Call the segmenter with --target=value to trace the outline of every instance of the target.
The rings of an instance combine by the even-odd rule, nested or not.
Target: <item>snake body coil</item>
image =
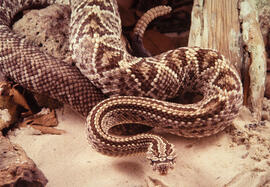
[[[120,156],[143,152],[147,152],[147,157],[155,169],[162,174],[166,174],[176,160],[173,145],[169,143],[163,138],[153,134],[145,133],[127,137],[121,137],[110,134],[109,129],[120,124],[145,124],[165,132],[187,137],[200,137],[212,135],[226,128],[236,116],[242,103],[242,87],[240,78],[235,68],[220,54],[214,50],[195,47],[191,48],[180,48],[166,52],[156,56],[140,58],[131,56],[124,47],[121,41],[121,23],[116,0],[73,0],[72,5],[70,47],[73,54],[72,56],[83,75],[89,79],[97,88],[94,87],[75,67],[69,66],[41,52],[19,36],[14,34],[9,27],[12,19],[18,11],[37,5],[45,5],[53,2],[38,0],[0,0],[0,66],[3,72],[24,86],[36,92],[43,93],[70,104],[78,111],[85,114],[95,105],[87,117],[87,131],[89,141],[96,150],[104,154],[115,156]],[[162,101],[176,96],[187,90],[202,93],[203,98],[195,104],[179,104]],[[105,100],[98,88],[105,94],[112,97]]]

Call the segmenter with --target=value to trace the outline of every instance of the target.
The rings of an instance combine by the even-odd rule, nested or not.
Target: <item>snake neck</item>
[[[162,56],[158,57],[140,58],[131,56],[127,51],[121,40],[121,33],[122,33],[120,16],[118,10],[117,2],[113,0],[105,1],[89,1],[81,2],[77,1],[72,5],[71,28],[71,36],[72,40],[70,41],[71,51],[73,51],[73,58],[76,62],[77,66],[81,71],[88,78],[107,95],[127,95],[144,96],[159,99],[167,99],[175,96],[179,88],[180,76],[179,78],[180,73],[168,68],[163,62]],[[161,76],[156,76],[157,75],[166,74],[168,78],[166,80],[162,80]]]
[[[216,81],[217,87],[221,87],[225,84],[231,87],[225,90],[220,89],[220,92],[236,89],[240,92],[241,83],[235,69],[225,64],[228,62],[222,55],[215,51],[210,49],[202,49],[197,47],[189,48],[180,48],[166,52],[156,56],[143,58],[131,56],[127,51],[121,41],[121,21],[116,0],[94,0],[90,1],[74,1],[72,6],[71,25],[71,50],[77,66],[84,75],[96,86],[102,90],[104,94],[111,96],[120,95],[126,95],[141,96],[164,100],[172,98],[178,95],[181,90],[197,90],[204,86],[200,82],[208,82],[210,84]],[[219,77],[220,73],[225,76]]]
[[[174,150],[174,146],[165,139],[159,136],[152,134],[146,133],[138,134],[133,136],[129,136],[123,137],[110,134],[109,131],[111,128],[122,123],[132,123],[136,126],[135,121],[142,124],[146,124],[150,125],[153,121],[157,122],[153,117],[150,123],[149,118],[144,118],[139,106],[137,112],[131,102],[129,106],[129,104],[121,104],[125,99],[128,100],[127,98],[123,97],[112,97],[111,100],[105,100],[100,104],[93,108],[88,116],[87,121],[87,131],[89,143],[93,146],[92,147],[103,154],[113,156],[124,156],[136,154],[141,153],[146,153],[148,159],[154,170],[158,170],[160,174],[167,174],[168,170],[174,166],[176,155]],[[117,99],[123,100],[118,103]],[[120,105],[115,105],[117,103]]]

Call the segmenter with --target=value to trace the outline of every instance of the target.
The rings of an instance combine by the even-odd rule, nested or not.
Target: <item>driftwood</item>
[[[249,69],[245,69],[245,76],[249,77],[249,81],[245,81],[244,84],[249,86],[249,89],[245,92],[244,92],[247,97],[247,101],[246,103],[249,107],[253,113],[256,120],[260,122],[262,110],[262,104],[264,96],[265,87],[266,71],[266,56],[263,38],[262,35],[257,17],[257,13],[255,5],[251,0],[245,0],[240,3],[240,17],[242,20],[242,24],[243,44],[245,47],[244,55],[246,56],[245,61],[248,66],[245,66]]]
[[[43,174],[36,166],[32,160],[28,157],[22,148],[17,145],[11,143],[8,139],[3,136],[2,135],[0,131],[0,186],[20,186],[37,187],[44,186],[46,185],[48,181],[47,180]]]
[[[194,0],[194,4],[192,12],[192,20],[189,39],[189,46],[200,46],[206,48],[213,48],[218,50],[224,55],[235,65],[242,77],[244,85],[244,104],[252,111],[254,118],[257,122],[261,120],[262,103],[263,101],[265,87],[266,67],[266,62],[264,45],[262,36],[260,31],[260,27],[256,15],[256,8],[251,0],[222,0],[218,1],[214,0]]]
[[[266,82],[265,95],[267,98],[270,98],[270,73],[267,73]]]
[[[267,73],[266,82],[265,95],[269,100],[270,98],[270,1],[266,1],[264,4],[259,7],[259,19],[261,30],[263,37],[267,54]]]

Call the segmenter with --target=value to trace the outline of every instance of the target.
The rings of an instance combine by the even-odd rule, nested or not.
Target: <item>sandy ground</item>
[[[169,135],[164,135],[170,142],[175,144],[178,156],[176,162],[175,168],[169,172],[168,176],[161,176],[156,172],[153,171],[144,155],[121,158],[108,157],[95,152],[87,143],[85,131],[84,119],[67,107],[57,112],[59,121],[60,122],[58,128],[68,132],[63,135],[41,135],[35,130],[28,128],[20,129],[10,133],[9,137],[11,141],[20,145],[44,173],[49,180],[48,187],[101,186],[128,186],[132,187],[139,186],[183,186],[194,187],[200,186],[204,187],[217,186],[270,186],[270,164],[269,151],[270,133],[269,122],[250,130],[243,126],[248,123],[251,118],[247,110],[242,110],[239,118],[235,119],[236,129],[230,128],[217,135],[200,139],[190,139]]]

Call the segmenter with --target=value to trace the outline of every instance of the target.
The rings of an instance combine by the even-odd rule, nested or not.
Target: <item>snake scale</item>
[[[134,57],[127,52],[121,41],[121,23],[116,0],[72,0],[71,5],[72,12],[70,26],[70,48],[72,52],[72,58],[76,63],[77,68],[47,54],[40,52],[38,48],[24,38],[14,33],[10,28],[15,15],[24,9],[51,4],[56,2],[48,0],[0,0],[0,64],[1,70],[4,74],[23,86],[35,92],[42,93],[69,104],[76,110],[87,117],[86,123],[87,127],[87,136],[93,148],[104,154],[114,156],[123,156],[138,153],[146,153],[149,160],[154,169],[158,170],[160,174],[166,174],[174,165],[176,156],[173,145],[160,136],[149,133],[145,133],[128,136],[117,136],[108,132],[113,126],[124,124],[144,124],[166,133],[170,133],[186,137],[202,137],[216,134],[228,126],[236,116],[242,103],[242,87],[240,78],[234,66],[215,50],[195,47],[190,48],[186,47],[168,51],[159,55],[151,57]],[[204,96],[200,101],[189,104],[182,104],[164,101],[184,93],[186,90],[198,92]],[[106,99],[106,95],[111,97]]]

